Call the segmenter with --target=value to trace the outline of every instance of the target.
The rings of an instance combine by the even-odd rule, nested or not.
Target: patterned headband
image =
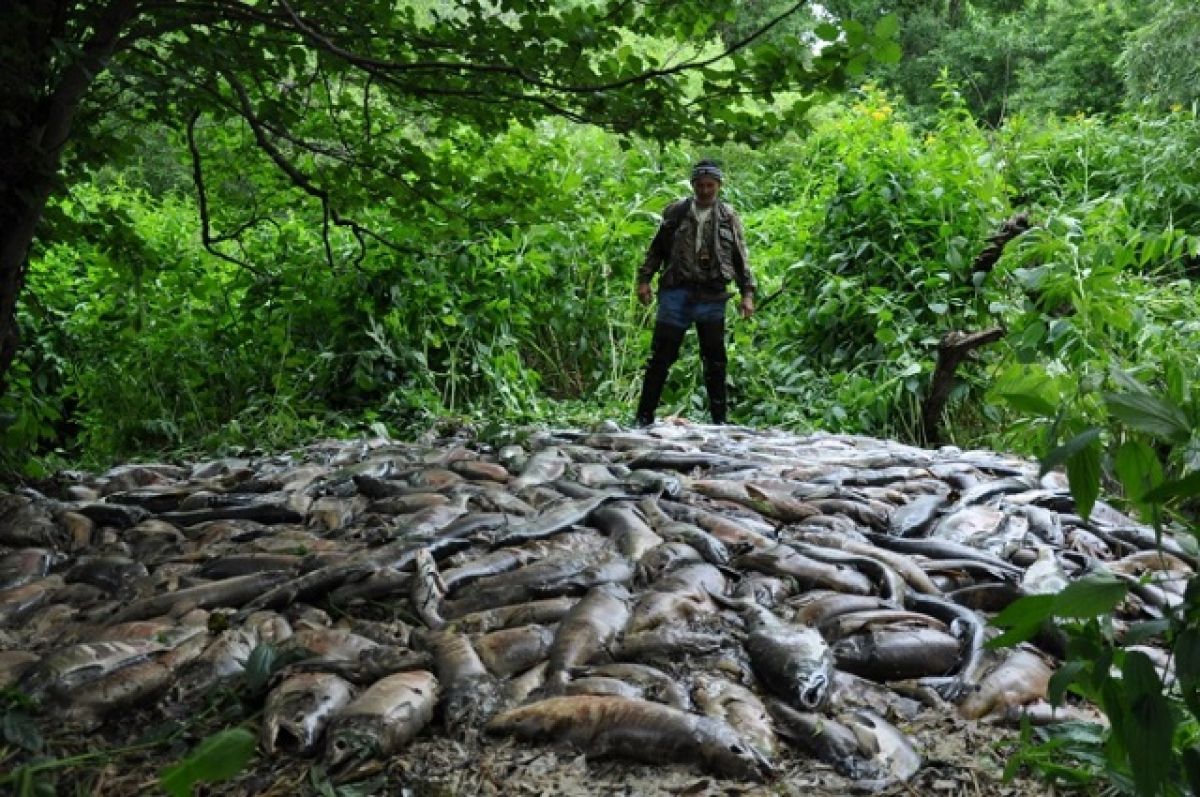
[[[699,165],[693,168],[691,175],[691,180],[694,181],[701,177],[710,177],[723,182],[723,173],[719,167],[712,165]]]

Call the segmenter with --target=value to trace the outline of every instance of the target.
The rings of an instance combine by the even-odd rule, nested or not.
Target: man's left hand
[[[755,311],[755,307],[754,300],[752,295],[744,295],[741,299],[739,310],[742,318],[747,319],[751,317]]]

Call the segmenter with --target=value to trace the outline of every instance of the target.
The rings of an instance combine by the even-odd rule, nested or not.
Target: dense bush
[[[9,465],[31,450],[99,461],[165,449],[281,446],[315,434],[382,424],[407,430],[446,415],[494,423],[625,417],[636,393],[653,317],[632,299],[632,277],[665,203],[687,192],[687,165],[698,155],[717,155],[730,173],[725,195],[742,211],[761,288],[759,315],[729,324],[735,418],[750,422],[914,438],[938,339],[949,330],[1005,325],[1009,335],[966,367],[946,420],[953,439],[1032,451],[1027,428],[1051,423],[1010,397],[1041,389],[1050,402],[1086,396],[1112,364],[1170,385],[1181,404],[1194,379],[1197,299],[1191,281],[1199,253],[1200,126],[1192,113],[1113,119],[1014,120],[997,134],[980,129],[949,89],[935,130],[914,127],[892,99],[872,89],[813,118],[813,129],[758,148],[662,149],[567,125],[515,126],[493,140],[467,139],[444,162],[466,180],[452,207],[411,200],[367,210],[367,221],[390,243],[361,246],[348,231],[333,229],[327,250],[319,217],[261,176],[228,168],[211,190],[244,197],[261,219],[239,249],[203,248],[183,155],[104,169],[52,210],[54,241],[34,259],[22,320],[27,348],[4,406]],[[972,262],[999,223],[1018,209],[1030,213],[1035,227],[1010,245],[992,273],[971,274]],[[693,342],[665,394],[664,410],[702,418],[703,399]],[[234,164],[244,143],[231,134],[219,162]]]

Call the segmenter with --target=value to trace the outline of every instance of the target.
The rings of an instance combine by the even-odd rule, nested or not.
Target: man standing
[[[637,296],[645,306],[653,300],[651,278],[662,267],[658,283],[658,307],[649,361],[634,422],[641,427],[651,425],[669,370],[677,358],[688,327],[695,323],[700,350],[712,423],[725,424],[727,417],[726,359],[724,332],[726,304],[731,295],[727,285],[734,281],[740,293],[740,314],[747,319],[754,313],[755,280],[749,268],[742,223],[730,204],[718,200],[724,174],[713,160],[702,160],[695,165],[690,176],[694,196],[671,203],[664,211],[662,221],[637,275]]]

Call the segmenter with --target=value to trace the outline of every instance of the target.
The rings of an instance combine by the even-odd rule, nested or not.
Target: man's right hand
[[[649,283],[637,283],[637,296],[641,304],[646,305],[651,304],[653,297],[651,286]]]

